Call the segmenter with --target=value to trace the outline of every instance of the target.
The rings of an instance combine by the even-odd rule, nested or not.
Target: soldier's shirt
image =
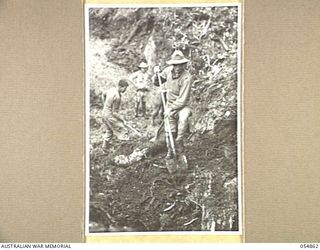
[[[106,96],[103,109],[103,113],[107,116],[109,116],[113,114],[115,112],[117,113],[119,110],[121,102],[121,95],[116,87],[111,87],[113,88],[108,89],[105,94]]]
[[[172,72],[173,67],[171,66],[162,71],[161,73],[161,77],[166,79],[167,99],[168,103],[168,107],[174,110],[178,110],[188,105],[188,102],[190,98],[191,86],[192,86],[193,78],[191,74],[187,71],[184,71],[179,78],[173,79]]]
[[[134,85],[137,89],[142,89],[144,88],[149,89],[149,81],[150,83],[148,72],[144,73],[140,70],[133,73],[129,76],[129,79]]]

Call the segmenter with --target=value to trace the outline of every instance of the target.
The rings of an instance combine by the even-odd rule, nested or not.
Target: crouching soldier
[[[169,126],[176,143],[176,148],[179,153],[183,148],[183,140],[185,139],[188,129],[188,118],[191,116],[192,112],[191,108],[188,106],[193,78],[191,74],[186,70],[186,65],[189,61],[189,59],[185,58],[182,52],[178,50],[175,50],[171,57],[171,60],[167,61],[169,67],[158,73],[161,81],[166,83],[167,97],[167,109],[165,115],[165,119],[169,119]],[[173,158],[173,151],[169,146],[168,151],[167,158]],[[158,81],[157,77],[154,77],[154,82]]]
[[[133,84],[136,88],[135,107],[135,116],[138,117],[140,108],[141,108],[141,112],[143,117],[147,118],[146,113],[146,95],[149,90],[150,80],[149,81],[149,76],[147,72],[148,68],[148,65],[144,62],[143,62],[139,64],[139,71],[134,72],[134,73],[129,76],[129,79]]]
[[[111,87],[111,88],[107,90],[107,92],[102,95],[104,105],[102,113],[103,117],[103,121],[105,126],[105,132],[104,136],[103,147],[105,147],[107,142],[111,140],[113,136],[114,132],[114,130],[116,130],[120,128],[124,128],[126,122],[125,121],[119,113],[120,103],[121,105],[121,94],[125,92],[128,86],[128,82],[124,80],[120,80],[117,85],[116,87]]]

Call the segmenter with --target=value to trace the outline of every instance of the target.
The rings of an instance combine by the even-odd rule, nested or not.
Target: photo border
[[[243,53],[243,3],[239,0],[224,1],[224,0],[208,2],[197,1],[193,3],[162,3],[145,3],[145,1],[137,1],[129,3],[112,3],[102,0],[87,0],[84,2],[85,42],[84,46],[85,50],[85,63],[84,67],[85,75],[85,141],[85,178],[86,182],[85,189],[85,207],[84,230],[84,235],[87,242],[123,242],[125,237],[127,242],[145,242],[148,238],[153,242],[155,241],[154,237],[157,237],[156,241],[165,242],[170,239],[168,242],[187,242],[192,239],[190,242],[242,242],[242,237],[244,237],[244,199],[243,190],[244,192],[243,179],[244,174],[243,165],[244,160],[243,145],[243,133],[244,129],[243,118],[243,95],[244,89],[243,82],[243,65],[244,61],[242,57]],[[89,58],[90,53],[89,42],[89,8],[126,8],[139,7],[146,8],[169,7],[213,7],[216,6],[224,6],[228,7],[233,6],[238,6],[238,21],[237,76],[237,152],[238,184],[238,215],[239,231],[218,231],[214,232],[202,231],[175,231],[147,232],[119,232],[89,233],[89,207],[90,155],[90,98],[90,71],[87,70],[90,65]]]

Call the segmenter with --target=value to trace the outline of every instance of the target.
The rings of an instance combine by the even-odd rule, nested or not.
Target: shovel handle
[[[134,132],[139,136],[142,137],[142,134],[138,131],[129,125],[124,123],[125,126]]]
[[[174,142],[173,136],[171,131],[168,117],[165,116],[164,119],[164,123],[166,134],[166,140],[168,145],[168,140],[171,147],[173,154],[176,155],[175,147]],[[167,106],[165,102],[165,99],[164,94],[162,90],[163,90],[163,86],[159,72],[158,71],[157,75],[159,83],[160,89],[161,98],[165,114],[167,113]]]

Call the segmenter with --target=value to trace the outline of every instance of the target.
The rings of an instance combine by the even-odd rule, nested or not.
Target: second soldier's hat
[[[148,68],[148,64],[144,62],[142,62],[137,66],[140,68]]]

